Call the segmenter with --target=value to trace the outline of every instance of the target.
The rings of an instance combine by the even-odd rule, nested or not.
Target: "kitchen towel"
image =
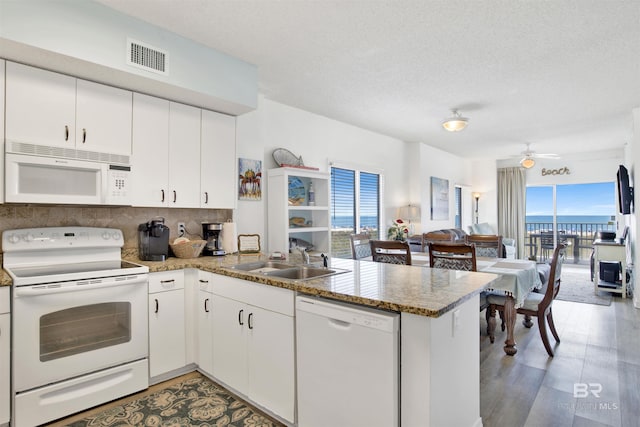
[[[232,222],[225,222],[222,226],[222,249],[226,252],[224,253],[230,254],[238,252],[237,235],[236,224]]]

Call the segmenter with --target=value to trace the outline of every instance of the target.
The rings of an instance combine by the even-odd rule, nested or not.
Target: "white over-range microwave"
[[[19,154],[7,152],[5,158],[5,201],[19,203],[44,203],[67,204],[107,205],[131,205],[131,185],[130,166],[110,164],[90,161]]]

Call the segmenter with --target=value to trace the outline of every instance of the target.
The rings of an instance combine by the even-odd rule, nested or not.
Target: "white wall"
[[[632,138],[631,143],[627,146],[626,157],[631,160],[626,165],[631,165],[630,170],[630,183],[634,190],[640,192],[640,187],[636,186],[635,181],[636,171],[638,170],[637,165],[640,165],[640,106],[632,111]],[[636,242],[640,228],[640,216],[636,213],[638,208],[636,204],[639,198],[634,192],[634,199],[632,213],[628,218],[626,223],[630,228],[632,261],[635,265],[640,266],[640,251],[636,250],[638,246]],[[637,268],[634,268],[634,306],[640,309],[640,278]]]
[[[497,168],[495,160],[478,160],[472,162],[472,184],[471,193],[480,193],[480,197],[478,203],[478,222],[481,223],[485,222],[490,224],[497,233],[497,217],[498,213],[497,200]]]
[[[317,167],[322,171],[329,172],[331,161],[351,164],[384,172],[385,228],[395,218],[397,208],[409,203],[407,181],[408,171],[404,166],[405,152],[407,145],[402,141],[369,131],[260,97],[257,110],[239,117],[237,123],[237,156],[263,161],[263,176],[266,176],[266,170],[277,166],[272,157],[273,150],[277,148],[285,148],[302,157],[305,165]],[[267,200],[267,181],[263,179],[262,193],[264,198],[259,202],[239,201],[235,216],[239,233],[257,233],[261,235],[261,240],[266,246],[268,229],[266,214]]]
[[[577,153],[557,159],[536,159],[536,164],[526,171],[526,177],[527,185],[541,185],[587,183],[610,182],[615,181],[618,165],[624,162],[624,149],[582,153]],[[519,158],[509,161],[502,160],[497,162],[497,168],[518,166]],[[559,172],[567,168],[569,173],[548,174],[550,170]],[[547,173],[543,176],[543,168]]]
[[[411,170],[411,179],[418,179],[421,205],[421,223],[414,231],[418,233],[441,229],[451,228],[455,227],[455,210],[454,185],[472,186],[471,162],[460,158],[452,154],[424,144],[419,144],[419,171]],[[431,186],[430,177],[435,177],[449,180],[449,218],[445,220],[431,220]],[[415,163],[408,166],[416,167]],[[471,199],[466,202],[471,203]]]
[[[258,103],[258,109],[252,112],[237,117],[236,122],[236,152],[237,158],[243,158],[263,161],[262,168],[263,179],[262,180],[262,200],[258,201],[237,200],[237,209],[233,212],[238,234],[260,234],[263,251],[266,247],[267,240],[266,231],[266,184],[266,169],[264,155],[263,128],[262,122],[263,116],[263,98],[259,96]]]

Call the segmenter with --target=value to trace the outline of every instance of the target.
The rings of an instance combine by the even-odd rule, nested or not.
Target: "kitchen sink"
[[[296,280],[306,280],[334,275],[350,271],[343,269],[321,267],[313,265],[297,265],[276,261],[257,261],[254,262],[239,264],[229,267],[230,269],[260,274],[267,276]]]
[[[299,266],[291,268],[266,272],[265,275],[275,277],[297,280],[305,280],[324,277],[342,273],[349,271],[350,270],[328,268],[309,266]]]
[[[290,269],[295,268],[295,265],[287,263],[276,261],[257,261],[248,263],[238,264],[229,268],[236,270],[238,270],[255,273],[267,273],[281,270],[286,269]]]

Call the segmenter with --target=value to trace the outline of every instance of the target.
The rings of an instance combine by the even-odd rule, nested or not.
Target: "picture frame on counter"
[[[257,234],[238,234],[238,253],[243,254],[260,253],[261,249],[260,240],[260,236]]]

